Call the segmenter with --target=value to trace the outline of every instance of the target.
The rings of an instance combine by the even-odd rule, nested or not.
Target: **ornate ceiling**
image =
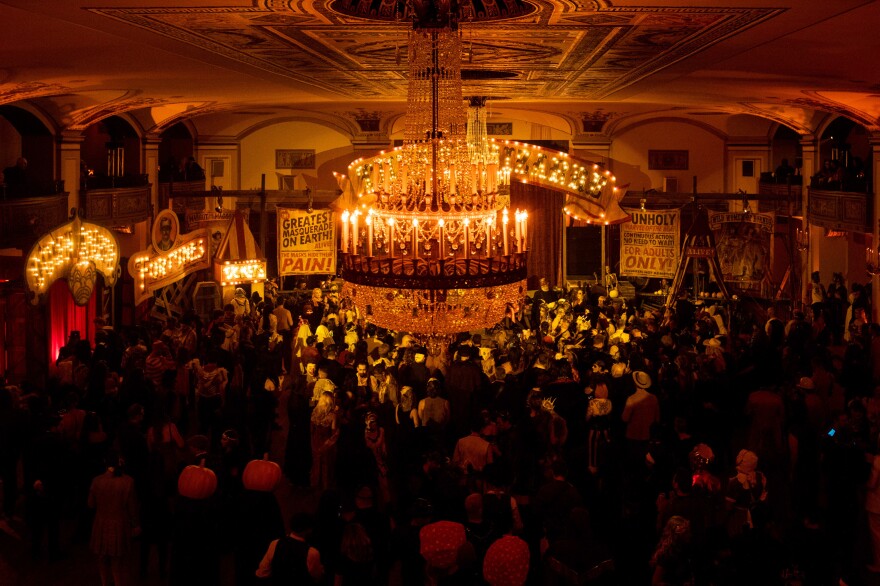
[[[880,19],[877,3],[864,0],[729,0],[723,4],[707,0],[578,1],[554,0],[465,0],[462,4],[466,93],[510,101],[525,109],[565,112],[577,118],[608,120],[623,113],[693,110],[760,115],[808,134],[825,113],[847,115],[872,130],[880,130],[880,68],[871,57],[880,48],[873,27]],[[179,120],[221,113],[294,109],[330,112],[402,102],[406,94],[406,23],[402,1],[381,0],[191,0],[183,7],[161,0],[130,0],[109,6],[78,0],[0,2],[0,14],[9,32],[4,50],[6,69],[0,71],[0,103],[28,101],[46,113],[60,129],[79,130],[104,117],[125,112],[139,113],[147,129],[160,130]],[[409,3],[423,11],[429,0]]]

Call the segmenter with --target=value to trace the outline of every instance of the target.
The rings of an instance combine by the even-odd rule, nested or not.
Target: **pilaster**
[[[80,173],[81,147],[84,137],[80,131],[63,131],[57,138],[57,159],[58,163],[57,176],[64,181],[65,189],[68,193],[68,210],[81,207],[80,194]]]
[[[151,187],[151,204],[154,216],[158,211],[159,179],[159,151],[160,139],[158,135],[144,136],[142,148],[143,158],[142,167],[148,176]]]
[[[873,194],[871,219],[872,233],[872,241],[870,246],[875,250],[879,248],[878,243],[880,243],[880,136],[872,136],[869,140],[871,148],[871,160],[872,194]],[[872,322],[877,323],[880,318],[880,275],[874,275],[872,278],[872,298],[871,302],[872,312]]]

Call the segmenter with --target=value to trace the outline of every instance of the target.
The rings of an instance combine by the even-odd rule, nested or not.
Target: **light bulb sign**
[[[332,274],[336,272],[336,244],[334,214],[330,209],[308,211],[299,209],[277,207],[278,223],[278,259],[279,275]]]
[[[77,217],[73,221],[63,224],[40,238],[31,250],[27,259],[25,281],[29,290],[35,294],[31,302],[36,305],[42,300],[53,283],[60,278],[66,278],[76,305],[84,305],[88,303],[96,283],[98,272],[103,276],[105,286],[113,286],[116,281],[119,262],[119,246],[113,233],[102,226],[84,221]]]
[[[147,250],[136,253],[129,259],[128,270],[135,283],[135,303],[139,304],[152,297],[155,291],[173,283],[196,271],[210,267],[210,235],[206,229],[200,229],[184,234],[180,233],[177,215],[171,210],[164,210],[156,217],[152,246]]]

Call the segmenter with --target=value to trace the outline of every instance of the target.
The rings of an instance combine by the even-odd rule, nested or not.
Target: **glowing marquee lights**
[[[225,264],[219,265],[220,271],[220,280],[222,286],[259,282],[266,280],[266,261],[254,259],[253,260],[237,261],[225,261]]]
[[[134,258],[134,265],[136,269],[136,274],[141,291],[145,291],[148,281],[156,281],[163,280],[169,277],[182,277],[186,268],[193,263],[205,259],[207,250],[204,244],[204,239],[200,238],[174,249],[167,255],[155,257],[143,256]]]
[[[102,273],[106,287],[115,284],[119,258],[119,248],[116,240],[110,231],[101,226],[83,221],[78,217],[72,221],[57,228],[41,237],[31,250],[27,260],[26,279],[28,288],[35,293],[34,303],[38,303],[41,298],[58,278],[67,278],[76,300],[86,302],[90,296],[98,272]]]
[[[150,298],[155,291],[173,283],[196,271],[210,267],[211,255],[209,243],[210,237],[207,229],[201,229],[178,235],[175,246],[165,253],[152,247],[148,250],[136,253],[129,259],[128,270],[135,282],[135,303],[139,304]]]

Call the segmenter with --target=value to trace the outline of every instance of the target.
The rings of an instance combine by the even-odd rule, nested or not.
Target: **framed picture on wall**
[[[487,135],[494,136],[513,136],[513,122],[487,122],[486,125],[487,131]]]
[[[688,170],[689,158],[689,150],[648,150],[648,170]]]
[[[314,169],[316,166],[316,151],[311,149],[275,149],[275,156],[276,160],[275,169]]]

